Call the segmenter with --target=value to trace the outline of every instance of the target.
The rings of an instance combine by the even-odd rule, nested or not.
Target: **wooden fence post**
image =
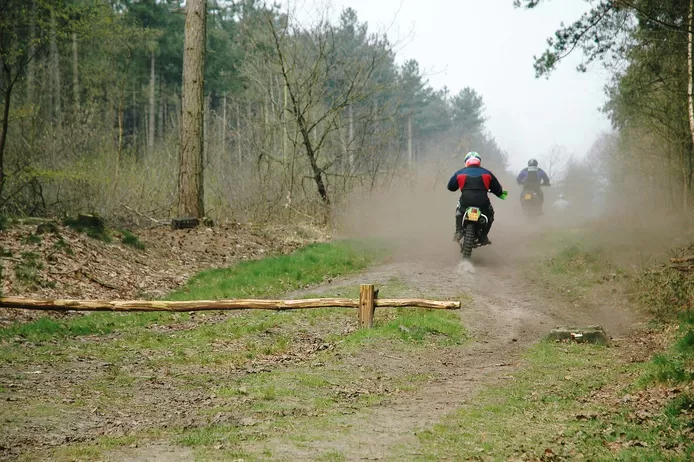
[[[362,284],[360,287],[359,314],[359,322],[360,328],[373,328],[373,323],[375,307],[375,292],[373,284]]]

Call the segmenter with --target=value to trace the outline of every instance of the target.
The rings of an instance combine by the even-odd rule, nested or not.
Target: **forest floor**
[[[359,283],[376,283],[382,297],[419,297],[463,300],[461,312],[377,309],[375,329],[357,330],[356,313],[346,310],[276,313],[224,313],[161,315],[92,315],[47,325],[39,321],[0,330],[0,406],[3,422],[0,432],[0,458],[11,460],[512,460],[598,460],[664,457],[671,461],[691,459],[694,402],[690,380],[655,380],[690,358],[670,346],[690,323],[654,327],[649,317],[628,300],[635,240],[607,232],[581,229],[556,231],[536,230],[507,233],[473,255],[475,272],[461,271],[454,243],[442,243],[438,252],[413,246],[387,259],[373,258],[373,250],[363,249],[356,253],[335,247],[312,247],[301,258],[302,271],[286,266],[283,286],[286,297],[340,296],[356,298]],[[555,325],[602,325],[612,337],[610,347],[542,341]],[[220,278],[218,272],[192,282],[202,287]],[[246,267],[252,274],[272,273],[276,266]],[[673,360],[664,366],[651,360],[655,356]],[[331,271],[330,278],[311,279],[311,264],[317,277]],[[268,293],[260,281],[253,290]]]
[[[318,228],[306,226],[263,227],[237,223],[229,223],[214,227],[174,230],[164,226],[140,230],[136,235],[124,230],[96,230],[64,225],[57,222],[29,219],[12,224],[0,233],[0,260],[3,276],[0,280],[0,293],[8,296],[13,295],[42,298],[67,298],[117,300],[160,298],[181,287],[193,276],[202,270],[229,266],[242,261],[254,260],[273,255],[290,253],[305,244],[330,240],[330,235]],[[0,314],[0,326],[10,324],[20,318],[27,320],[44,314],[19,310],[3,310]]]

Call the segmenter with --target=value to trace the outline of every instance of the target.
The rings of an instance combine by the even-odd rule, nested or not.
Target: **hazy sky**
[[[533,10],[513,9],[513,0],[332,0],[332,7],[336,15],[345,6],[356,10],[360,20],[368,22],[371,31],[386,31],[391,41],[399,43],[397,50],[398,62],[416,58],[434,88],[447,86],[453,94],[468,85],[482,94],[486,104],[487,127],[502,148],[507,150],[512,168],[520,167],[531,157],[540,157],[555,144],[563,145],[573,154],[583,157],[599,132],[610,129],[608,121],[598,110],[604,101],[603,89],[608,75],[597,66],[593,66],[586,75],[578,73],[575,68],[582,58],[579,52],[561,64],[548,80],[534,78],[533,56],[545,50],[547,38],[557,29],[562,21],[568,23],[578,18],[590,5],[582,0],[556,0],[545,3]],[[290,0],[299,15],[310,14],[316,3],[309,0]]]

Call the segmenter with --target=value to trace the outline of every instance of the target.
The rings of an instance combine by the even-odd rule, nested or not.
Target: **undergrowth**
[[[107,229],[100,218],[96,217],[92,220],[87,220],[82,218],[78,217],[68,217],[64,218],[62,224],[78,232],[83,233],[92,238],[107,243],[111,243],[112,239]]]
[[[145,250],[145,245],[139,240],[138,236],[131,232],[127,230],[120,230],[121,235],[121,242],[125,245],[132,247],[138,250]]]

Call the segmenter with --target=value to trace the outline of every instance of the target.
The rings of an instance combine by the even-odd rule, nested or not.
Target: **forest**
[[[506,154],[485,130],[484,98],[467,86],[455,93],[446,88],[432,88],[418,62],[410,59],[398,64],[395,44],[383,32],[372,31],[351,8],[332,15],[327,7],[305,20],[295,13],[258,0],[230,1],[208,1],[204,77],[204,209],[198,214],[220,219],[268,221],[298,218],[321,222],[350,191],[379,188],[409,171],[420,161],[454,155],[476,147],[491,165],[504,166]],[[0,212],[14,216],[56,216],[87,211],[126,225],[144,225],[176,215],[180,137],[185,8],[182,0],[3,0],[0,24],[1,93],[3,112],[0,146]]]

